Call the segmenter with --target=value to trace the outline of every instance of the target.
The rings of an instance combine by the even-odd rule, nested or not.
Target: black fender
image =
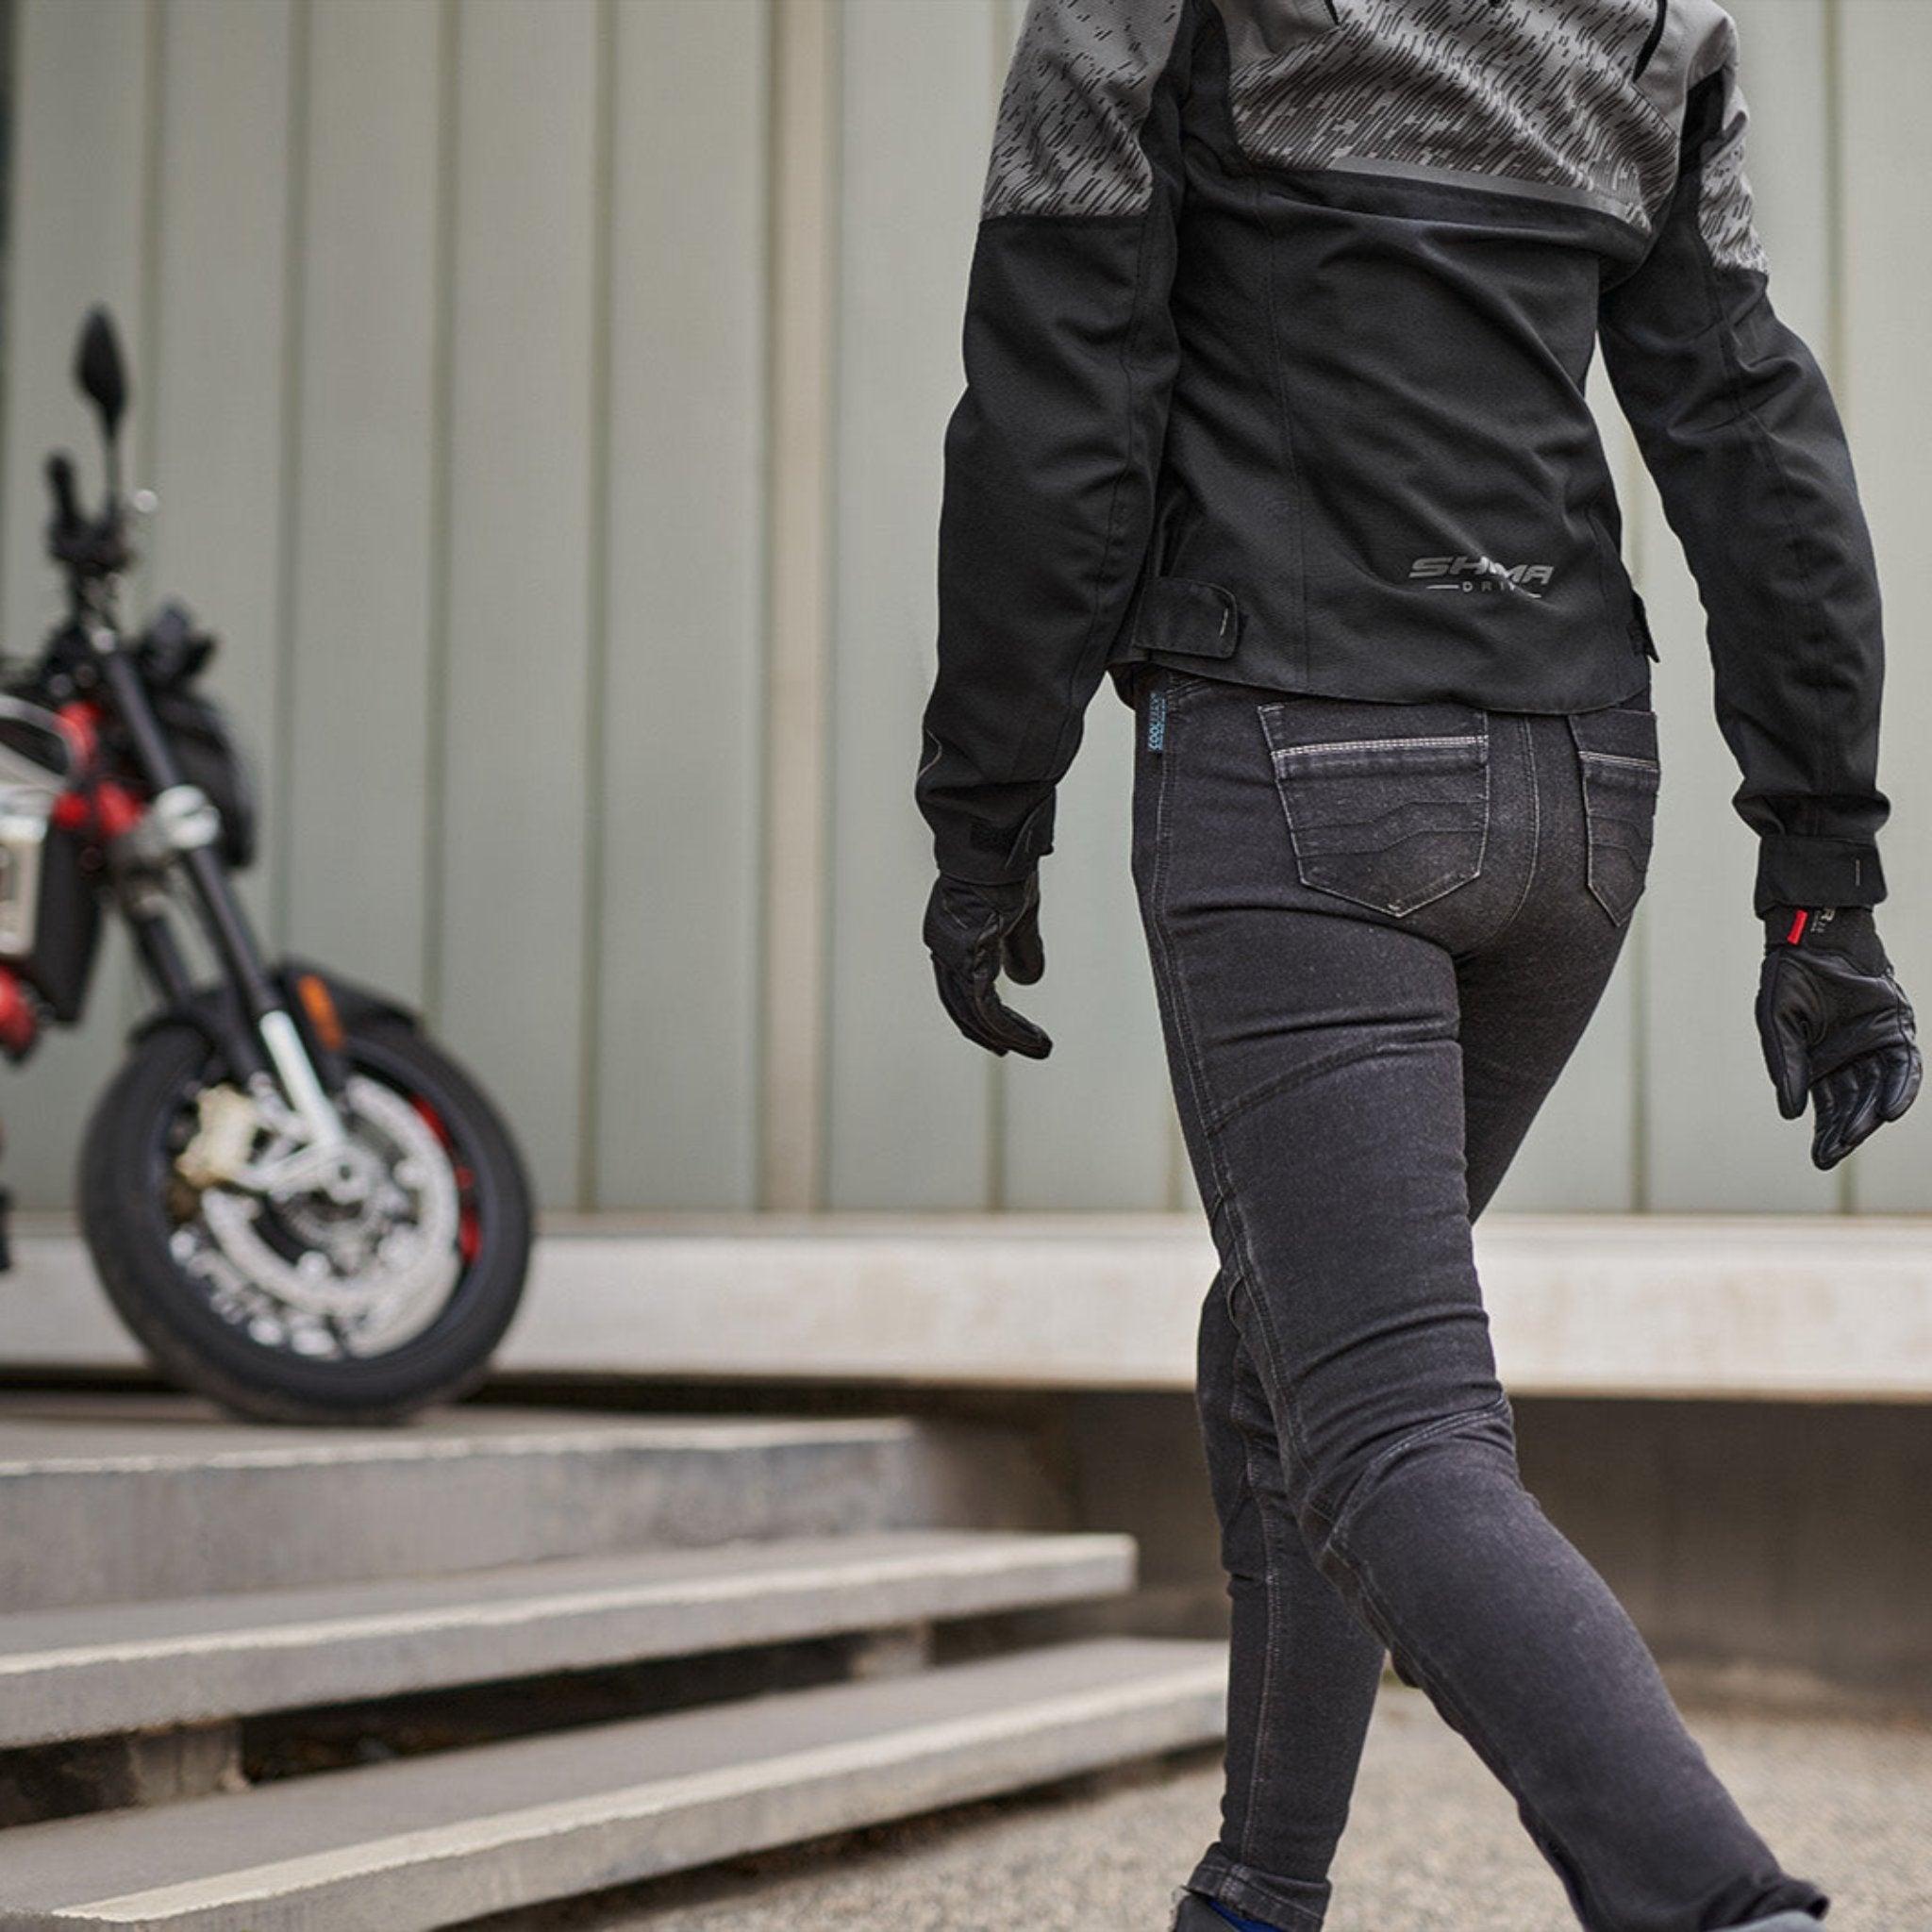
[[[345,1029],[381,1021],[421,1030],[420,1015],[389,995],[315,963],[291,957],[271,965],[268,977],[279,991],[325,1091],[339,1092],[346,1072],[336,1051],[323,1039],[300,991],[300,982],[309,976],[321,981]],[[260,1061],[261,1056],[230,986],[223,981],[197,988],[188,999],[170,1002],[147,1015],[129,1033],[130,1049],[158,1032],[182,1026],[197,1032],[231,1065]]]

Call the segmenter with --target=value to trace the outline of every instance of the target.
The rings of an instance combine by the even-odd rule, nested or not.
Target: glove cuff
[[[953,889],[957,894],[971,895],[971,899],[990,907],[999,914],[1004,922],[1019,915],[1038,891],[1037,874],[1030,872],[1021,880],[995,883],[976,881],[943,872],[939,875],[941,889]]]
[[[1879,940],[1872,908],[1863,907],[1816,908],[1772,907],[1764,916],[1767,953],[1791,948],[1803,953],[1828,952],[1841,956],[1861,971],[1878,975],[1890,971],[1890,963]]]

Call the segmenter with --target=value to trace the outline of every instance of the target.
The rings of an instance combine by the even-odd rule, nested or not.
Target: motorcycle
[[[308,1424],[395,1422],[480,1381],[523,1292],[533,1225],[528,1183],[510,1134],[483,1091],[397,1003],[311,962],[265,959],[231,878],[254,860],[258,819],[251,784],[223,713],[199,687],[216,644],[180,604],[168,604],[134,637],[117,617],[122,580],[136,559],[129,524],[152,500],[121,494],[118,429],[129,394],[112,319],[97,307],[80,332],[74,376],[98,417],[107,472],[100,510],[82,510],[71,457],[50,455],[47,554],[66,577],[67,611],[30,667],[0,679],[0,1057],[24,1059],[47,1025],[80,1023],[107,915],[125,921],[153,1007],[88,1122],[79,1160],[79,1223],[100,1278],[118,1314],[165,1375],[248,1419]]]

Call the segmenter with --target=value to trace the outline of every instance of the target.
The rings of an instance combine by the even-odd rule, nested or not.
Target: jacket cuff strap
[[[1886,887],[1876,847],[1870,842],[1775,833],[1761,837],[1754,903],[1760,918],[1773,908],[1874,907],[1886,897]]]
[[[974,820],[967,828],[943,831],[935,838],[935,854],[941,874],[974,884],[997,885],[1022,882],[1037,870],[1038,861],[1052,851],[1056,796],[1050,793],[1012,830]]]

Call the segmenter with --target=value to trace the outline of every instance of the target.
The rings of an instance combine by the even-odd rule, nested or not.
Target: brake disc
[[[352,1203],[322,1191],[271,1203],[258,1194],[212,1184],[201,1190],[196,1213],[178,1227],[172,1241],[175,1261],[208,1286],[215,1307],[263,1343],[308,1355],[375,1356],[395,1349],[428,1326],[447,1302],[460,1273],[460,1202],[451,1157],[434,1129],[407,1098],[369,1077],[352,1076],[344,1086],[342,1112],[349,1141],[343,1158],[360,1172]]]

